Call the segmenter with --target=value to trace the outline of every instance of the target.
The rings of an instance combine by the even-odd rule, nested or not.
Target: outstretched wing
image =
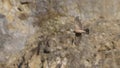
[[[83,29],[82,26],[81,19],[80,21],[79,17],[78,15],[75,19],[75,28],[82,30]]]
[[[77,33],[84,33],[85,32],[82,27],[81,21],[78,16],[77,18],[76,16],[75,21],[75,28],[74,32]]]

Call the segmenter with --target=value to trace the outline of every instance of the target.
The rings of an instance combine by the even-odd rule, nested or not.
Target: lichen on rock
[[[0,0],[0,54],[0,68],[119,68],[120,66],[119,62],[120,63],[119,59],[120,53],[119,48],[120,48],[119,44],[120,40],[120,34],[119,28],[120,30],[119,9],[120,5],[119,4],[120,0],[65,0],[13,0]],[[75,19],[77,18],[78,20]]]

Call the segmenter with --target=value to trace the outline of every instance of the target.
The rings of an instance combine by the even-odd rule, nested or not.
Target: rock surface
[[[119,21],[120,13],[120,4],[119,6],[120,1],[118,0],[65,0],[0,0],[0,54],[0,68],[120,68],[120,60],[119,62],[120,56],[120,19]],[[76,33],[74,32],[75,28],[75,24],[81,30],[87,31],[84,33]],[[78,18],[78,20],[75,19]]]

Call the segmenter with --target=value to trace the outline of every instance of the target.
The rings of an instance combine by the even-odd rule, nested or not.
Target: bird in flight
[[[89,29],[83,29],[81,21],[78,16],[77,18],[76,16],[75,21],[74,30],[74,34],[75,33],[79,35],[81,35],[81,33],[85,33],[89,34]]]
[[[75,20],[74,31],[76,33],[84,33],[85,32],[82,27],[81,21],[78,16],[77,18],[76,16]]]

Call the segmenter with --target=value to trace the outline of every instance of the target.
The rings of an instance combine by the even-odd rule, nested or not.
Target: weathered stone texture
[[[0,0],[0,63],[1,61],[0,66],[2,68],[120,68],[120,60],[119,62],[120,56],[120,19],[119,21],[120,13],[120,4],[119,6],[120,1],[118,0]],[[79,33],[77,34],[74,32],[76,23],[77,24],[79,24],[78,27],[81,30],[87,31],[86,32],[81,34]],[[76,16],[80,20],[78,21],[76,20]]]

